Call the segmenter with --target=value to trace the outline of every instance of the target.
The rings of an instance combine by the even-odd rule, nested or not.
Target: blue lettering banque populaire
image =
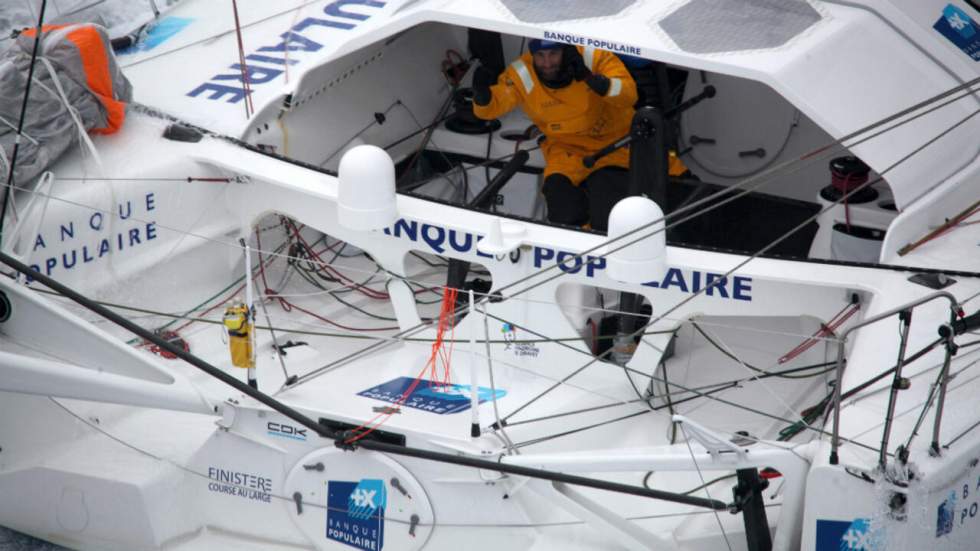
[[[327,482],[327,511],[326,538],[352,547],[368,551],[382,551],[384,543],[385,512],[387,505],[386,481],[378,479],[362,479],[358,482],[331,480]]]
[[[740,301],[752,301],[752,278],[741,276],[726,277],[722,274],[675,268],[669,268],[662,279],[646,282],[644,286],[663,289],[674,289],[686,293],[702,293],[707,296]],[[412,220],[399,219],[392,227],[384,230],[386,235],[425,245],[430,251],[443,255],[448,247],[459,254],[474,252],[479,257],[494,259],[493,255],[480,252],[476,246],[483,237],[459,230],[445,228]],[[559,269],[568,274],[582,273],[590,279],[607,267],[605,258],[534,245],[532,253],[533,268],[541,268],[548,264],[557,264]]]
[[[460,413],[471,408],[470,385],[447,384],[425,379],[417,380],[411,377],[400,377],[359,392],[357,395],[386,402],[398,404],[411,408],[438,414],[449,414]],[[477,388],[478,400],[481,404],[494,399],[501,399],[508,393],[502,389],[497,389],[495,394],[490,388],[482,387]]]
[[[934,29],[975,61],[980,61],[980,25],[964,10],[949,3],[944,9],[942,14],[933,26]]]
[[[65,220],[52,226],[58,229],[35,235],[31,254],[32,268],[49,276],[59,271],[70,271],[90,263],[99,261],[112,254],[117,254],[157,239],[156,221],[145,221],[156,208],[155,192],[149,192],[137,199],[121,200],[109,214],[96,211],[72,220]],[[81,244],[39,260],[36,258],[48,252],[49,247],[64,243],[73,245],[80,240]],[[124,221],[109,233],[106,220],[113,217],[118,221]],[[137,222],[134,216],[143,218]]]
[[[256,51],[245,56],[246,62],[245,66],[238,63],[229,65],[227,72],[214,75],[206,82],[189,91],[186,95],[192,97],[202,97],[209,100],[219,100],[224,99],[229,103],[237,103],[243,100],[246,94],[243,79],[247,79],[251,89],[270,83],[285,73],[285,66],[298,63],[303,54],[321,50],[324,46],[309,36],[327,29],[351,30],[372,16],[350,10],[349,7],[358,6],[369,8],[384,8],[387,2],[378,0],[337,0],[323,7],[323,14],[346,21],[338,21],[317,17],[307,17],[295,23],[285,32],[278,37],[282,40],[274,44],[259,47]]]

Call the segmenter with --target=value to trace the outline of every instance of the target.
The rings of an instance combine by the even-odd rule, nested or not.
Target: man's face
[[[533,60],[534,66],[540,77],[547,80],[557,80],[562,60],[562,49],[543,49],[533,54]]]

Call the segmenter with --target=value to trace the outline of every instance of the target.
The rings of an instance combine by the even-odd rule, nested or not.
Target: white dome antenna
[[[398,217],[396,198],[395,170],[393,161],[386,151],[374,145],[358,145],[345,153],[340,161],[338,173],[339,182],[338,197],[338,222],[344,227],[355,230],[366,231],[385,228],[394,224]]]
[[[664,217],[663,211],[657,203],[645,197],[635,196],[621,199],[610,212],[608,227],[608,238],[613,242],[606,246],[607,271],[613,279],[626,283],[642,283],[661,278],[666,270],[666,241]]]

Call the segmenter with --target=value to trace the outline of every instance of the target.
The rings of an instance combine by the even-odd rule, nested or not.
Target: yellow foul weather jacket
[[[610,85],[606,95],[601,97],[589,88],[584,81],[574,81],[566,87],[555,89],[546,87],[540,82],[534,69],[531,53],[526,53],[510,65],[491,88],[491,101],[486,105],[474,105],[474,115],[487,120],[498,118],[519,106],[547,138],[542,147],[546,163],[544,178],[554,173],[564,174],[577,186],[593,171],[606,166],[629,167],[629,153],[625,147],[603,158],[591,169],[584,167],[581,160],[628,133],[634,112],[633,106],[637,99],[636,84],[623,64],[613,53],[578,46],[579,51],[587,68],[608,78]]]

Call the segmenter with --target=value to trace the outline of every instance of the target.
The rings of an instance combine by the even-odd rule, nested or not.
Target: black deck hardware
[[[769,481],[759,476],[757,468],[736,470],[738,483],[733,489],[734,503],[729,507],[732,514],[742,513],[746,536],[748,551],[771,551],[772,547],[770,528],[768,523],[762,491],[768,487]]]

